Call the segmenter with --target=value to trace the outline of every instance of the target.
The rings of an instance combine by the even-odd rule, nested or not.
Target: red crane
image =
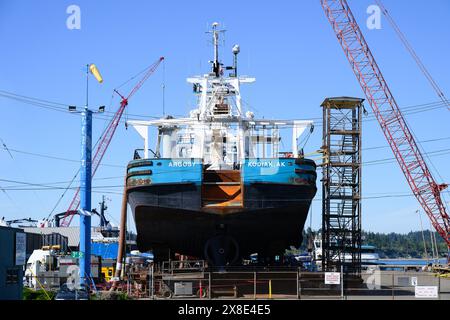
[[[115,90],[114,90],[121,98],[120,106],[116,113],[115,113],[99,143],[92,160],[92,177],[94,176],[112,139],[121,118],[130,98],[141,88],[144,83],[155,71],[160,64],[164,59],[164,57],[160,57],[155,63],[150,66],[143,77],[131,91],[126,98],[121,95]],[[77,211],[80,203],[79,188],[77,188],[76,192],[64,217],[63,217],[60,225],[63,227],[68,227]]]
[[[321,4],[330,23],[338,39],[377,119],[386,138],[402,170],[413,193],[430,219],[434,227],[450,247],[450,221],[445,207],[441,198],[441,193],[449,185],[436,183],[397,104],[379,68],[346,0],[321,0]]]

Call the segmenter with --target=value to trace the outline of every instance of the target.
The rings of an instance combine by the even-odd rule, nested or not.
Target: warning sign
[[[340,284],[340,273],[336,272],[326,272],[325,275],[325,284]]]
[[[438,287],[436,286],[416,286],[415,289],[415,297],[418,298],[438,298]]]

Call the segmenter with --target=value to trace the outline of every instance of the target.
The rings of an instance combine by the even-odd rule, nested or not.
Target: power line
[[[5,190],[16,191],[44,190],[65,190],[65,187],[61,187],[49,184],[35,183],[19,181],[14,180],[0,179],[0,181],[5,182],[39,187],[37,188],[27,188],[10,186],[9,188],[4,188]],[[395,162],[396,158],[385,158],[369,161],[363,162],[362,165],[387,164],[385,163]],[[434,151],[428,153],[429,156],[439,156],[447,154],[450,154],[450,149],[443,149]],[[92,187],[96,189],[101,188],[123,188],[123,184],[118,185],[94,186]],[[170,172],[172,173],[176,171],[172,170],[164,170],[159,172],[154,172],[153,175],[161,175],[166,174]],[[100,178],[101,180],[117,178],[115,177],[111,177],[107,178]],[[72,187],[68,189],[76,190],[79,187]],[[183,172],[180,169],[179,172]]]
[[[440,99],[444,102],[450,111],[450,103],[445,96],[443,92],[416,52],[408,40],[386,8],[384,6],[380,0],[375,0],[378,6],[381,8],[383,13],[399,37],[401,41],[416,63],[435,91]]]
[[[76,104],[65,104],[37,98],[22,95],[2,90],[0,90],[0,97],[1,97],[17,101],[37,107],[65,113],[74,115],[78,114],[70,113],[68,111],[68,107]],[[107,120],[111,119],[116,113],[112,111],[106,111],[102,114],[96,114],[96,118]],[[161,117],[147,115],[137,114],[129,114],[129,116],[141,118],[147,118],[158,119]],[[111,106],[112,104],[112,99],[111,100]]]
[[[396,193],[398,194],[392,193],[394,194],[382,194],[370,196],[363,196],[361,200],[381,199],[392,198],[396,198],[415,197],[415,195],[411,193],[411,194],[406,193],[402,194],[403,193]],[[301,198],[283,199],[272,199],[278,201],[288,201],[286,202],[295,201],[323,201],[319,198],[312,199],[308,198]],[[99,190],[95,188],[91,191],[94,193],[101,194],[108,194],[123,195],[123,193],[115,191],[107,190]],[[165,197],[165,199],[180,199],[177,197]],[[256,199],[248,198],[247,201],[261,200],[256,198]],[[30,190],[25,188],[18,191],[28,191]],[[47,189],[43,189],[39,191],[52,191]],[[35,190],[40,190],[38,189],[32,189]],[[122,188],[124,186],[119,186]],[[228,200],[224,198],[223,200]]]
[[[393,157],[391,158],[380,159],[376,160],[363,162],[363,165],[370,166],[370,165],[379,164],[384,164],[393,163],[397,161],[396,158]],[[442,149],[444,150],[440,150],[431,152],[424,153],[427,155],[433,157],[445,155],[450,154],[450,149]]]
[[[68,113],[67,111],[70,104],[64,104],[57,102],[51,102],[51,101],[22,95],[2,90],[0,90],[0,97],[16,100],[24,103],[46,109],[73,115],[78,115],[74,113]],[[434,102],[426,103],[402,107],[403,113],[404,115],[413,114],[435,110],[443,107],[447,108],[446,102],[436,101]],[[98,114],[94,115],[95,118],[108,121],[114,116],[115,112],[110,111],[106,111],[102,114]],[[128,114],[128,116],[145,119],[151,118],[152,119],[159,119],[162,117],[139,114]],[[377,119],[372,115],[362,120],[365,121],[373,121]],[[310,119],[319,121],[323,118],[316,117]],[[125,123],[125,120],[121,120],[120,123]],[[320,127],[320,124],[315,125]]]
[[[67,158],[60,157],[49,155],[38,153],[31,152],[15,149],[8,148],[3,147],[4,150],[8,150],[14,153],[16,153],[33,156],[39,157],[56,160],[69,162],[78,163],[81,161]],[[114,167],[118,168],[122,168],[126,167],[124,165],[104,164],[100,164],[101,166]]]
[[[366,165],[383,164],[393,162],[396,160],[393,156],[389,158],[386,158],[366,161],[361,164]],[[22,152],[22,153],[31,155],[35,156],[35,155],[48,158],[59,160],[75,162],[80,162],[77,160],[75,160],[45,155],[26,152]],[[426,153],[427,155],[432,156],[441,156],[450,153],[450,149],[441,149]],[[57,181],[59,182],[41,183],[41,185],[45,185],[47,187],[51,187],[55,185],[68,183],[70,181]],[[39,183],[24,182],[13,180],[0,179],[0,181],[21,184],[39,184]],[[442,138],[432,139],[421,141],[425,143],[446,140],[450,140],[450,137],[444,137]],[[92,180],[102,180],[119,179],[124,177],[122,176],[113,176],[115,177],[95,178]],[[166,171],[155,172],[155,174],[165,174],[169,172],[174,172],[174,170],[164,170]],[[389,146],[379,146],[377,147],[371,147],[366,149],[386,148]],[[110,166],[123,168],[126,166],[114,165],[107,165]],[[15,152],[20,152],[20,151],[13,149],[9,149]],[[57,188],[61,189],[62,187]]]
[[[69,181],[47,182],[47,183],[41,182],[43,183],[36,183],[43,185],[47,187],[51,187],[61,185],[66,185],[67,183],[74,182],[80,182],[79,180],[75,181],[76,180],[71,180]],[[25,182],[21,181],[4,179],[0,179],[0,181],[16,184],[36,184],[32,182]],[[114,176],[114,177],[94,178],[92,179],[93,181],[106,180],[124,179],[124,177],[122,176]],[[13,188],[16,186],[8,185],[7,188]]]
[[[51,190],[65,190],[68,188],[66,187],[50,186],[46,186],[41,184],[27,183],[23,183],[26,185],[32,186],[36,186],[36,188],[17,187],[17,188],[12,187],[4,190],[13,191],[31,191],[36,190],[40,191]],[[107,188],[123,188],[123,185],[107,185],[103,186],[92,186],[93,189]],[[78,189],[78,185],[77,187],[70,187],[69,190],[74,190]]]
[[[10,151],[6,145],[3,139],[0,138],[0,140],[5,150],[7,151],[11,158],[12,159],[14,160],[14,158]]]
[[[11,152],[6,144],[3,139],[0,138],[0,140],[4,148],[8,153],[11,159],[12,159],[17,166],[18,164],[15,160]],[[6,190],[1,187],[0,188],[2,191],[14,205],[16,208],[20,209],[18,205],[16,203],[10,196],[6,191]],[[43,210],[44,208],[42,201],[39,197],[36,192],[33,191],[34,196],[35,196],[39,203],[42,207]],[[20,172],[23,172],[23,170],[20,170]]]
[[[70,162],[77,163],[81,162],[78,160],[55,156],[46,154],[32,152],[15,149],[13,149],[6,147],[3,143],[3,149],[7,151],[10,155],[12,158],[12,152],[15,153],[32,156],[50,159],[55,160],[65,161]],[[450,137],[442,137],[444,138],[440,138],[418,141],[421,143],[425,143],[441,141],[448,140],[450,139]],[[389,146],[384,145],[386,146],[380,146],[363,148],[363,150],[371,150],[389,148]],[[101,164],[101,166],[120,168],[124,168],[125,167],[121,165],[109,164]]]
[[[450,140],[450,137],[444,137],[442,138],[438,138],[434,139],[424,140],[420,141],[420,143],[425,143],[441,141],[446,140]],[[368,150],[373,150],[377,149],[390,148],[390,146],[388,145],[384,146],[382,146],[372,147],[362,148],[363,151]]]
[[[11,152],[16,153],[33,156],[46,158],[56,160],[78,163],[81,161],[79,160],[71,159],[67,158],[50,155],[46,154],[31,152],[15,149],[7,148],[4,144],[2,148],[11,154]],[[419,141],[421,143],[437,142],[438,141],[450,140],[450,137],[443,137],[441,138],[431,139]],[[389,148],[390,147],[386,145],[384,146],[378,146],[363,148],[363,150],[373,150],[378,149]],[[100,164],[103,166],[122,168],[126,167],[124,165],[106,164]]]
[[[438,103],[433,103],[426,106],[421,105],[415,106],[405,107],[401,108],[402,110],[402,115],[404,116],[417,114],[431,111],[439,109],[447,108],[447,106],[442,102],[436,102]],[[369,116],[367,116],[363,118],[362,122],[372,122],[377,121],[377,118],[372,114]],[[316,121],[320,121],[323,119],[321,118],[312,118],[310,120]],[[320,123],[315,124],[316,127],[321,127],[322,123],[318,122]],[[383,112],[380,113],[383,114]]]

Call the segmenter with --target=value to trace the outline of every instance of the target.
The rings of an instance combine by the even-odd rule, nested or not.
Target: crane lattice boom
[[[99,143],[92,160],[92,177],[94,176],[101,162],[112,139],[125,109],[128,104],[128,100],[141,88],[144,83],[155,71],[159,65],[164,59],[164,57],[160,57],[153,65],[148,68],[148,70],[139,82],[131,91],[127,98],[122,97],[119,109],[117,111],[114,115]],[[78,187],[75,194],[63,219],[62,218],[61,227],[69,227],[73,217],[77,212],[80,202],[80,188]]]
[[[346,0],[321,0],[322,6],[328,19],[331,24],[342,47],[374,113],[389,144],[404,174],[413,193],[431,220],[434,227],[450,248],[450,221],[440,195],[441,191],[447,187],[446,185],[438,185],[433,178],[409,128],[375,60],[363,35],[350,9]]]

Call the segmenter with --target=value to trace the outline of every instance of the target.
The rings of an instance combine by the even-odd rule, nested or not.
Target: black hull
[[[208,259],[208,241],[225,236],[232,241],[231,247],[237,246],[238,250],[231,250],[233,258],[247,257],[254,252],[262,256],[272,256],[283,253],[285,249],[291,246],[299,247],[302,240],[301,234],[304,226],[312,199],[317,191],[315,185],[252,184],[244,187],[244,201],[242,207],[218,211],[212,208],[202,208],[201,201],[201,187],[194,184],[181,184],[138,187],[130,190],[128,200],[133,212],[137,230],[137,243],[140,251],[154,250],[156,255],[166,249],[185,255]]]

